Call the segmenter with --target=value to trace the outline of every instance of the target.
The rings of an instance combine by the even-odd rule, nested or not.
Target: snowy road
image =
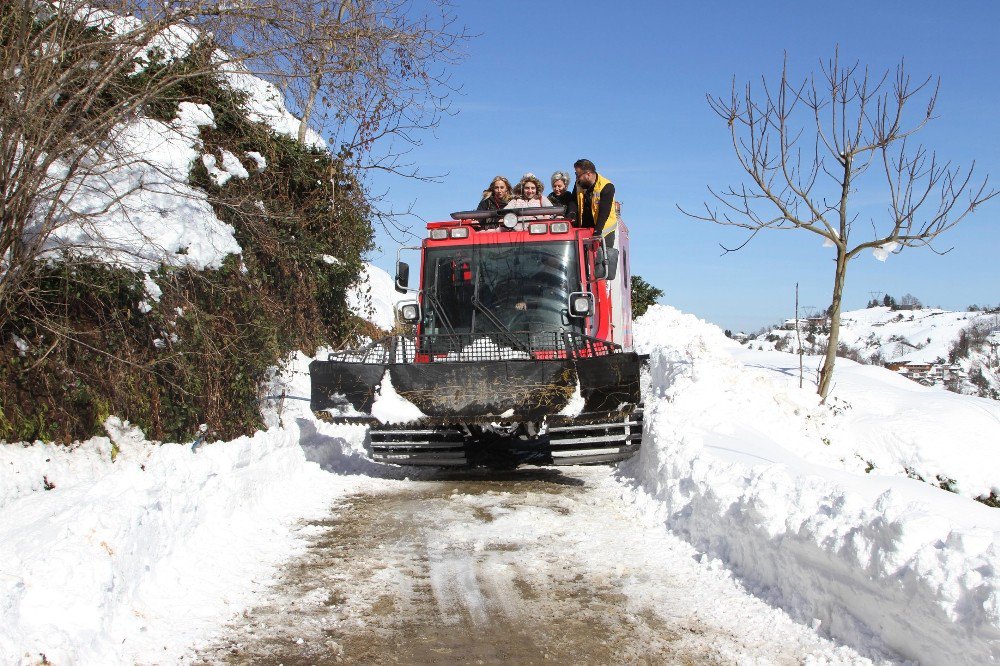
[[[661,526],[645,525],[627,506],[609,468],[563,470],[526,470],[497,475],[443,472],[428,480],[374,480],[372,489],[336,505],[328,518],[303,527],[310,544],[304,556],[288,563],[258,604],[229,626],[223,636],[194,660],[201,663],[308,664],[339,663],[778,663],[864,663],[851,649],[833,644],[744,591],[717,562],[700,562],[691,546],[665,533]]]

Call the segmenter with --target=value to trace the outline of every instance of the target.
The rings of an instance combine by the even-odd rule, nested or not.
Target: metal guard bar
[[[373,342],[359,349],[329,353],[328,360],[343,363],[384,364],[481,362],[485,361],[575,359],[599,357],[622,353],[620,345],[575,332],[551,331],[531,333],[527,332],[458,334],[430,334],[418,336],[389,336]],[[517,348],[509,346],[512,335],[519,344]]]

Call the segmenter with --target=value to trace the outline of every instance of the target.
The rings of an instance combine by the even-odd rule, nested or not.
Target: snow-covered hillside
[[[843,312],[840,342],[854,357],[875,365],[890,365],[927,385],[936,385],[963,393],[993,397],[991,389],[1000,395],[1000,359],[997,354],[998,344],[983,340],[970,346],[968,353],[959,355],[952,364],[952,351],[963,335],[973,330],[982,330],[987,338],[990,331],[1000,331],[1000,313],[979,311],[955,312],[932,308],[895,310],[885,306]],[[824,322],[811,323],[803,320],[802,330],[796,333],[793,320],[785,327],[768,330],[744,341],[749,349],[795,352],[799,347],[799,336],[805,353],[821,353],[827,342],[827,328]]]
[[[223,149],[219,155],[205,149],[200,137],[200,128],[215,128],[215,118],[209,105],[181,102],[175,120],[167,123],[140,117],[121,127],[116,137],[128,159],[109,163],[107,168],[92,174],[68,190],[66,195],[67,215],[82,216],[59,225],[46,244],[50,251],[70,249],[102,261],[149,273],[162,266],[186,266],[200,270],[219,267],[227,255],[242,253],[232,227],[218,218],[205,192],[187,183],[192,166],[202,161],[215,184],[223,186],[232,179],[248,178],[250,172],[268,169],[267,161],[257,152],[235,155]],[[286,109],[284,97],[274,85],[252,75],[239,65],[223,64],[222,76],[231,89],[245,94],[249,119],[266,124],[277,134],[295,138],[299,121]],[[392,288],[392,279],[385,271],[366,263],[357,285],[347,293],[348,305],[362,316],[386,331],[393,328],[396,305],[404,297]],[[324,146],[322,138],[311,129],[307,133],[308,145]],[[153,283],[150,296],[156,298],[156,287]]]
[[[102,166],[90,169],[60,192],[59,218],[44,246],[51,252],[68,251],[137,270],[151,271],[161,266],[187,266],[197,269],[218,268],[227,255],[242,253],[232,226],[221,221],[215,213],[206,192],[188,184],[192,167],[198,160],[204,163],[217,185],[223,185],[232,178],[247,178],[250,172],[267,169],[267,163],[258,152],[235,155],[226,151],[217,155],[205,149],[200,134],[202,128],[215,128],[215,117],[209,105],[181,102],[175,118],[169,123],[142,117],[131,118],[113,131],[114,158],[104,156]],[[287,110],[283,94],[273,85],[249,73],[243,66],[229,62],[222,52],[215,54],[220,63],[220,77],[230,89],[245,96],[248,119],[268,125],[276,134],[295,138],[299,120]],[[175,27],[153,42],[164,63],[185,57],[198,37],[197,31]],[[88,24],[120,31],[132,30],[135,19],[119,17],[101,9],[89,9],[85,18]],[[55,184],[65,180],[65,165],[58,161],[49,176]],[[326,145],[317,133],[309,129],[306,143],[317,146]],[[40,217],[51,202],[42,202],[34,213]]]

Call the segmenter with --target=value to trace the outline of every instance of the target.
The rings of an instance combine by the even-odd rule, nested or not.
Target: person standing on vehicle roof
[[[505,206],[505,208],[549,207],[553,204],[543,193],[543,184],[535,175],[529,172],[524,175],[518,184],[514,189],[515,195]]]
[[[612,182],[598,173],[593,162],[587,159],[579,159],[574,164],[576,182],[573,192],[577,207],[576,226],[595,229],[595,236],[604,237],[607,247],[613,247],[618,218],[615,202],[615,188]]]
[[[535,207],[548,207],[552,205],[548,198],[543,195],[543,183],[531,172],[525,174],[515,188],[515,195],[503,208],[512,209]],[[519,220],[528,222],[543,218],[537,216],[521,216]]]
[[[490,189],[483,192],[483,197],[476,210],[481,211],[498,210],[504,208],[510,200],[512,196],[512,189],[509,180],[503,176],[496,176],[491,182]]]
[[[552,192],[547,196],[553,205],[566,207],[568,216],[572,215],[574,208],[574,199],[573,194],[570,190],[570,179],[569,175],[561,171],[556,171],[551,175]]]

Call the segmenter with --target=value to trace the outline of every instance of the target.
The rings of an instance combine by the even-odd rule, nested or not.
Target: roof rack
[[[547,215],[565,217],[567,213],[567,206],[546,206],[544,207],[533,207],[511,208],[483,211],[460,211],[451,213],[451,218],[457,220],[471,220],[483,222],[491,220],[498,220],[504,216],[511,213],[515,214],[519,218],[523,216],[542,216]]]

